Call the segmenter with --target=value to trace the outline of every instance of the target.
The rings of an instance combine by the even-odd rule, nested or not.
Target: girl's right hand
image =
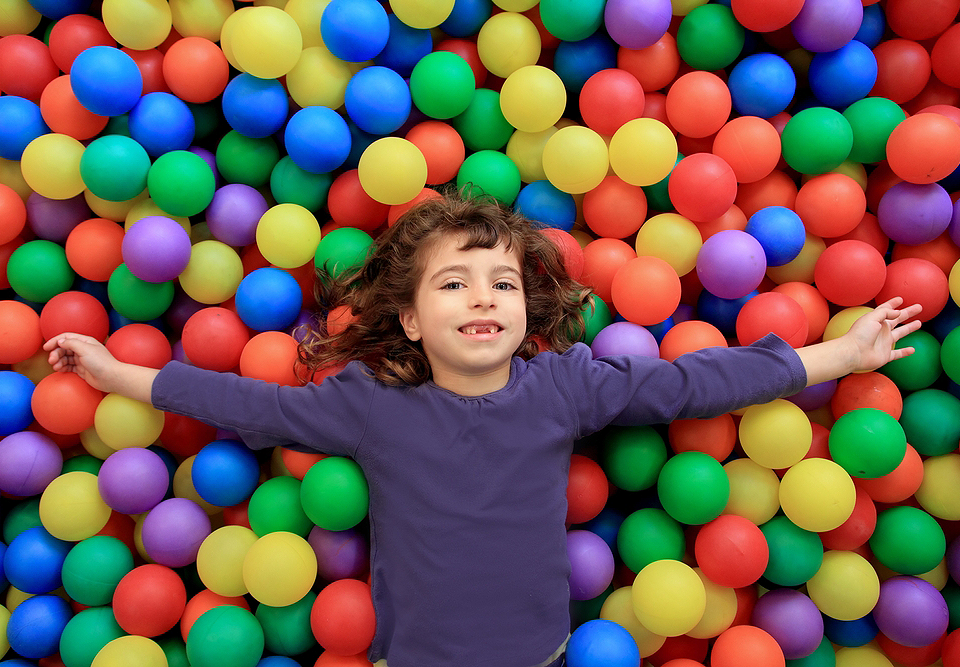
[[[43,349],[49,352],[48,361],[56,372],[74,372],[94,388],[107,392],[114,391],[113,385],[121,364],[100,341],[92,337],[74,333],[62,333],[50,339],[43,345]]]

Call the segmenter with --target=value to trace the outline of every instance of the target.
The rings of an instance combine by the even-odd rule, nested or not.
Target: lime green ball
[[[311,630],[310,621],[311,609],[318,594],[310,591],[303,598],[289,606],[273,607],[263,604],[257,607],[255,615],[263,630],[266,649],[276,654],[288,656],[294,656],[302,653],[315,646],[316,642]]]
[[[3,522],[2,534],[4,543],[8,544],[19,534],[31,528],[42,525],[39,514],[39,496],[20,501],[8,509]]]
[[[913,391],[929,387],[940,377],[942,369],[940,361],[941,353],[941,345],[933,335],[922,329],[905,336],[895,344],[895,348],[912,347],[916,350],[912,355],[889,362],[877,370],[888,377],[903,391]]]
[[[133,275],[125,264],[120,264],[112,273],[107,285],[108,298],[113,308],[124,317],[141,322],[151,320],[161,316],[172,304],[175,292],[173,282],[149,283]]]
[[[941,389],[928,388],[911,393],[904,398],[900,421],[907,439],[921,456],[939,456],[956,450],[960,435],[960,399]]]
[[[639,491],[652,487],[657,481],[658,476],[668,457],[668,451],[663,439],[651,426],[638,426],[636,427],[611,427],[604,431],[606,445],[603,468],[610,482],[620,489],[627,491]]]
[[[583,340],[586,344],[590,345],[599,332],[613,321],[612,314],[608,306],[600,297],[595,294],[590,294],[590,302],[582,309],[585,325],[585,330]]]
[[[736,60],[743,48],[745,40],[745,31],[742,25],[738,23],[731,9],[721,4],[706,4],[695,8],[684,17],[679,26],[676,37],[678,50],[682,60],[695,69],[711,71],[725,68]]]
[[[853,103],[842,112],[850,125],[853,133],[853,144],[848,158],[853,161],[864,163],[875,163],[886,159],[886,142],[894,128],[905,119],[906,115],[900,105],[884,97],[865,97]]]
[[[331,231],[322,237],[315,252],[315,266],[335,278],[344,273],[349,273],[361,267],[374,247],[374,242],[371,236],[362,230],[350,227],[343,227]]]
[[[68,621],[61,634],[59,647],[61,659],[65,667],[89,667],[100,650],[109,642],[127,634],[117,623],[111,607],[105,606],[98,606],[80,611]]]
[[[929,571],[936,567],[945,556],[946,542],[943,530],[935,519],[928,513],[920,509],[908,506],[895,506],[878,513],[876,527],[868,542],[873,553],[879,562],[897,573],[909,575],[918,575]]]
[[[457,187],[463,191],[464,187],[469,197],[491,196],[506,206],[512,205],[520,191],[521,183],[519,170],[514,162],[503,153],[493,150],[482,150],[468,156],[461,165],[457,175]]]
[[[326,203],[327,195],[333,179],[330,174],[316,174],[305,171],[295,164],[289,156],[283,156],[273,168],[270,175],[270,191],[277,203],[295,203],[313,212],[317,212]]]
[[[107,135],[95,139],[85,148],[80,161],[80,174],[85,185],[96,196],[109,201],[124,201],[137,197],[147,186],[147,177],[151,164],[150,158],[146,150],[134,139],[121,135]]]
[[[272,532],[287,531],[305,538],[314,526],[303,510],[300,500],[301,481],[291,476],[279,476],[267,480],[258,486],[250,498],[248,504],[248,517],[251,529],[260,537]]]
[[[219,143],[215,152],[217,169],[224,180],[229,183],[239,183],[257,187],[267,184],[274,168],[280,159],[280,152],[276,143],[271,137],[257,138],[248,137],[232,130],[225,134]]]
[[[19,245],[9,257],[7,265],[7,278],[11,287],[17,295],[28,301],[44,303],[61,292],[70,290],[76,277],[67,260],[64,247],[52,241],[46,240],[32,240]]]
[[[330,456],[315,463],[308,471],[304,477],[300,492],[301,503],[308,517],[317,525],[327,530],[339,531],[354,527],[366,517],[369,504],[369,491],[367,482],[360,467],[353,461],[344,457]]]
[[[645,508],[636,511],[626,517],[621,525],[617,535],[617,546],[618,552],[625,565],[633,572],[638,572],[649,563],[663,559],[681,560],[685,552],[685,540],[682,526],[662,509],[656,508]]]
[[[798,112],[787,123],[781,135],[782,153],[785,160],[790,167],[803,174],[819,174],[828,172],[843,163],[849,156],[853,143],[853,132],[849,122],[839,111],[825,107],[811,107]]]
[[[799,586],[815,575],[821,566],[824,552],[819,534],[799,528],[783,515],[779,515],[759,527],[766,538],[769,550],[769,562],[762,576],[774,584],[781,586]]]
[[[435,51],[420,59],[414,67],[410,76],[410,90],[413,102],[419,110],[429,117],[436,119],[449,119],[466,111],[476,91],[476,80],[470,66],[460,55],[447,51]]]
[[[729,480],[721,464],[710,455],[697,451],[686,451],[671,457],[663,466],[657,481],[658,496],[665,511],[679,522],[690,525],[701,525],[720,516],[729,499],[730,489]]]
[[[194,623],[186,640],[186,651],[191,667],[254,667],[261,659],[264,648],[264,633],[254,614],[247,610],[233,605],[216,606],[201,614]]]
[[[478,151],[486,149],[498,150],[504,147],[514,132],[514,128],[507,122],[500,108],[500,93],[489,89],[481,88],[476,90],[466,110],[451,120],[452,125],[460,135],[469,151]]]
[[[97,606],[109,604],[116,588],[122,577],[132,570],[134,566],[133,557],[128,547],[121,540],[110,536],[98,535],[83,540],[74,545],[67,554],[62,567],[62,580],[64,589],[71,598],[87,606]]]
[[[941,343],[940,354],[940,360],[943,370],[954,383],[960,384],[960,327],[956,327],[948,333]]]
[[[99,473],[100,468],[104,461],[88,454],[81,454],[83,455],[73,456],[64,461],[61,474],[74,471],[81,471],[90,473],[95,475]]]
[[[215,190],[215,177],[211,168],[202,157],[186,150],[175,150],[160,155],[154,162],[147,175],[147,184],[151,198],[164,211],[175,216],[190,216],[198,214],[206,208],[212,200]]]
[[[907,439],[900,424],[894,417],[883,411],[872,408],[859,408],[848,412],[839,417],[830,430],[828,442],[831,458],[848,472],[852,477],[867,478],[876,478],[890,473],[900,464],[906,452]]]

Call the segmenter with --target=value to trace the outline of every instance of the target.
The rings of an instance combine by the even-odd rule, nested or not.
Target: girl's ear
[[[401,325],[407,337],[412,341],[419,341],[422,337],[416,315],[411,307],[400,310],[398,317]]]

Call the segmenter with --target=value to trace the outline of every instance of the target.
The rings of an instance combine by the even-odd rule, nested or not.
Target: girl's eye
[[[495,289],[503,291],[508,291],[516,288],[514,286],[512,283],[501,281],[494,285]]]
[[[457,282],[450,282],[443,285],[441,289],[446,289],[453,290],[460,289],[464,284]]]

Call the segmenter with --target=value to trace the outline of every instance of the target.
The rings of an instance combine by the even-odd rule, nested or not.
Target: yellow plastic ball
[[[933,568],[923,573],[916,575],[917,577],[926,581],[936,588],[942,591],[944,587],[948,582],[950,576],[945,558]],[[896,573],[891,572],[891,576],[896,576]]]
[[[263,535],[250,547],[243,561],[242,574],[244,584],[255,599],[264,604],[279,607],[291,605],[303,598],[315,583],[317,572],[317,563],[315,553],[307,541],[298,535],[283,530]]]
[[[636,118],[626,122],[615,132],[610,141],[610,165],[618,177],[631,185],[646,186],[655,184],[667,177],[675,166],[678,155],[677,141],[672,131],[663,123],[655,119],[647,118]]]
[[[323,12],[331,0],[288,0],[283,8],[298,24],[302,37],[304,50],[313,47],[322,45],[323,41],[320,32],[320,23]]]
[[[0,0],[0,37],[15,34],[29,34],[38,26],[42,18],[41,14],[29,4],[28,0]],[[4,654],[0,652],[0,658]]]
[[[194,502],[210,516],[217,515],[224,508],[213,505],[201,497],[194,487],[192,476],[192,467],[196,459],[196,455],[185,458],[178,467],[175,473],[172,485],[173,489],[173,494],[175,497],[188,499]]]
[[[700,568],[694,568],[704,587],[706,598],[705,611],[699,623],[687,633],[691,637],[705,639],[715,637],[731,626],[736,615],[738,604],[735,590],[715,583],[705,576]]]
[[[507,143],[505,153],[516,165],[520,174],[521,181],[528,183],[539,180],[545,180],[547,176],[544,172],[542,159],[544,147],[549,139],[557,132],[557,127],[550,127],[543,131],[534,133],[515,131]]]
[[[383,137],[370,144],[362,153],[358,166],[358,175],[361,186],[368,196],[381,203],[389,205],[399,205],[410,201],[425,187],[427,175],[427,166],[425,158],[419,148],[408,140],[398,137]]]
[[[561,117],[565,109],[567,98],[565,86],[560,78],[553,70],[539,65],[527,65],[512,72],[503,83],[500,93],[500,107],[506,121],[518,130],[533,133],[540,132],[552,127]]]
[[[867,175],[865,166],[861,163],[847,160],[827,173],[839,173],[850,177],[855,181],[865,190],[867,186]],[[810,179],[815,175],[805,175],[801,182],[805,182]]]
[[[258,539],[255,533],[245,526],[227,525],[213,531],[202,542],[197,555],[196,565],[199,577],[205,586],[214,592],[228,597],[244,595],[248,592],[243,580],[243,562],[250,548]]]
[[[632,594],[635,614],[642,625],[652,632],[667,637],[684,635],[698,625],[704,614],[706,606],[706,592],[699,576],[691,567],[678,560],[663,559],[655,561],[645,566],[637,575],[632,586]]]
[[[92,536],[101,530],[107,522],[112,511],[99,494],[96,475],[81,471],[72,471],[63,474],[52,480],[41,495],[39,509],[40,519],[45,529],[54,537],[61,540],[76,542]]]
[[[637,645],[641,656],[648,656],[658,650],[664,644],[666,637],[652,633],[639,622],[634,611],[631,586],[623,586],[610,593],[604,601],[599,614],[599,618],[616,622],[630,633]]]
[[[20,161],[9,160],[4,158],[0,158],[0,183],[6,185],[16,191],[19,196],[25,201],[33,191],[23,178]],[[0,4],[4,1],[0,0]]]
[[[97,433],[95,429],[91,427],[85,430],[80,433],[80,442],[86,452],[95,457],[104,460],[116,451],[104,443]]]
[[[104,444],[116,450],[131,447],[147,447],[155,442],[163,429],[164,421],[163,412],[146,403],[114,393],[105,395],[97,407],[94,419],[94,427],[97,434]]]
[[[301,107],[314,106],[324,106],[338,110],[344,103],[346,86],[357,69],[350,64],[337,58],[321,44],[305,48],[298,61],[286,76],[287,89],[292,99]]]
[[[828,550],[824,555],[822,563],[818,571],[807,583],[807,593],[820,611],[829,616],[839,620],[853,620],[861,618],[871,611],[879,598],[880,581],[875,569],[863,556],[851,551]]]
[[[956,493],[960,485],[960,454],[954,453],[929,457],[923,463],[923,478],[915,496],[921,507],[932,515],[938,518],[951,521],[960,520],[960,494]]]
[[[166,655],[160,645],[152,639],[138,635],[127,635],[109,641],[96,655],[91,663],[91,667],[129,667],[133,665],[140,667],[168,667]]]
[[[812,427],[808,418],[798,406],[784,399],[776,399],[768,403],[751,406],[745,410],[739,425],[739,438],[744,451],[750,459],[763,466],[773,469],[787,468],[799,462],[809,450],[812,443]]]
[[[707,3],[707,0],[671,0],[672,10],[673,15],[678,16],[684,16],[694,9]]]
[[[173,28],[183,37],[192,36],[199,36],[215,42],[220,40],[221,31],[224,23],[234,10],[233,4],[228,0],[169,0],[172,17]]]
[[[560,129],[547,140],[543,152],[543,166],[546,177],[557,189],[572,194],[585,193],[599,185],[607,173],[609,166],[609,155],[607,145],[602,136],[590,128],[574,125]]]
[[[541,42],[539,33],[534,23],[524,15],[514,12],[503,12],[491,16],[480,29],[476,39],[479,58],[486,69],[496,76],[506,79],[510,74],[524,66],[534,65],[538,62],[541,51]]]
[[[4,600],[4,605],[11,613],[26,599],[33,596],[33,594],[27,593],[9,584],[7,590]]]
[[[780,479],[772,469],[762,466],[748,458],[735,458],[725,464],[724,469],[728,477],[730,486],[730,495],[723,513],[741,516],[758,525],[765,523],[774,517],[779,509],[779,491]]]
[[[814,277],[814,266],[826,247],[825,242],[820,237],[807,233],[804,244],[799,254],[792,261],[780,266],[768,267],[767,276],[779,285],[788,282],[796,282],[813,283]]]
[[[146,188],[142,193],[131,199],[117,202],[109,201],[96,196],[88,190],[83,191],[84,198],[87,204],[96,216],[117,222],[123,222],[133,208],[139,203],[148,198],[148,194]]]
[[[190,235],[192,226],[189,218],[184,216],[174,216],[165,212],[156,204],[152,198],[146,197],[140,197],[133,202],[124,218],[124,229],[128,231],[134,223],[146,217],[153,216],[160,216],[167,217],[178,222]]]
[[[799,527],[812,532],[824,532],[838,527],[849,518],[854,508],[856,493],[854,484],[848,473],[834,461],[821,458],[810,458],[800,461],[785,472],[781,480],[779,492],[780,503],[785,515]]]
[[[494,0],[494,4],[502,10],[510,12],[523,12],[532,8],[538,4],[539,0]]]
[[[68,135],[49,132],[34,139],[24,149],[20,162],[23,178],[33,191],[49,199],[62,200],[74,197],[82,193],[85,188],[80,172],[80,161],[85,147],[80,141]]]
[[[635,241],[635,248],[638,256],[653,256],[664,260],[675,270],[678,276],[685,275],[695,268],[697,256],[702,245],[702,238],[699,230],[693,222],[676,213],[661,213],[646,220],[639,229]]]
[[[172,26],[172,9],[166,0],[103,0],[102,9],[102,20],[107,30],[114,39],[122,45],[134,50],[145,50],[157,47],[166,39]]]
[[[827,324],[823,334],[823,340],[826,341],[838,338],[845,334],[859,317],[870,312],[871,308],[864,306],[856,306],[843,309],[831,317]]]
[[[958,260],[950,270],[948,280],[949,290],[951,297],[956,304],[960,305],[960,260]]]
[[[454,0],[390,0],[389,4],[393,12],[401,22],[411,27],[421,29],[429,29],[437,26],[449,17],[455,4]]]
[[[239,69],[259,78],[272,79],[284,76],[295,66],[300,57],[303,46],[299,25],[291,16],[282,10],[272,6],[243,7],[224,23],[221,38],[224,53],[232,57]]]
[[[11,612],[4,606],[0,606],[0,658],[2,658],[10,648],[7,638],[6,628],[10,617]]]
[[[854,647],[838,647],[835,656],[835,667],[894,667],[894,665],[878,646],[874,645],[866,645]],[[942,664],[938,662],[933,664],[937,665]]]
[[[186,294],[193,299],[204,304],[219,304],[233,296],[243,277],[243,266],[240,257],[230,246],[215,240],[199,241],[192,246],[190,259],[186,268],[178,277],[181,286]]]
[[[257,246],[264,258],[275,266],[283,268],[297,268],[313,260],[321,235],[320,226],[315,216],[307,209],[295,203],[281,203],[269,208],[261,217],[256,228],[256,240]]]

